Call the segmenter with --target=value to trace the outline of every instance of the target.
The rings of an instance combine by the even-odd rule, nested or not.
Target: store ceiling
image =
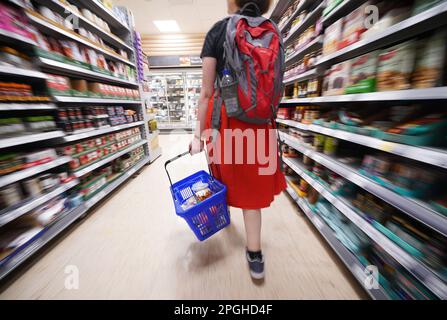
[[[205,33],[211,28],[213,24],[227,15],[227,0],[115,0],[114,4],[125,6],[133,12],[135,18],[137,30],[142,34],[153,35],[157,35],[161,33],[155,26],[153,20],[176,20],[180,27],[182,33],[192,34]],[[275,0],[274,3],[278,2]]]
[[[136,26],[138,31],[143,34],[154,35],[161,33],[155,26],[153,20],[176,20],[180,26],[181,32],[189,34],[206,33],[214,23],[226,16],[227,11],[226,6],[226,0],[115,0],[115,4],[125,6],[131,10],[135,17]]]

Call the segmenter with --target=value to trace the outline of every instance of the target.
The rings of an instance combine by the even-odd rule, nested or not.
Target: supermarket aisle
[[[186,149],[189,137],[185,135],[160,136],[164,156],[142,172],[138,177],[123,187],[110,199],[53,246],[16,278],[9,287],[0,288],[0,299],[350,299],[367,298],[363,292],[306,219],[296,214],[296,208],[286,195],[281,195],[271,209],[264,212],[264,248],[267,259],[267,278],[263,284],[255,284],[250,280],[244,257],[244,236],[242,216],[238,211],[232,210],[232,226],[204,243],[197,242],[185,223],[175,216],[163,167],[165,160]],[[79,271],[79,290],[65,290],[66,266],[75,266]],[[186,159],[175,166],[174,179],[179,178],[175,173],[184,171],[191,172],[203,165],[201,155],[193,159]]]

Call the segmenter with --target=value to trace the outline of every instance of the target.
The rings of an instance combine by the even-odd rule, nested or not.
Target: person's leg
[[[264,258],[262,253],[261,244],[261,231],[262,219],[261,210],[244,210],[244,220],[246,232],[247,240],[247,251],[246,255],[249,266],[251,277],[259,280],[264,278]]]
[[[243,210],[245,227],[247,240],[247,247],[248,251],[253,252],[257,252],[261,251],[261,233],[262,219],[261,210]]]

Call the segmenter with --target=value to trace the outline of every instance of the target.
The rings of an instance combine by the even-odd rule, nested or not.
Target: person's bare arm
[[[195,131],[193,140],[190,145],[191,154],[193,155],[201,152],[203,148],[202,134],[205,129],[205,124],[209,100],[213,95],[214,88],[214,84],[216,79],[216,71],[217,59],[210,57],[204,57],[202,71],[203,75],[201,92],[200,97],[198,103],[198,120]]]

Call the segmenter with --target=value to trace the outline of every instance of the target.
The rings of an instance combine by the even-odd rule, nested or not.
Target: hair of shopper
[[[250,3],[255,4],[259,9],[262,15],[268,12],[272,1],[270,0],[236,0],[236,5],[241,8]]]

